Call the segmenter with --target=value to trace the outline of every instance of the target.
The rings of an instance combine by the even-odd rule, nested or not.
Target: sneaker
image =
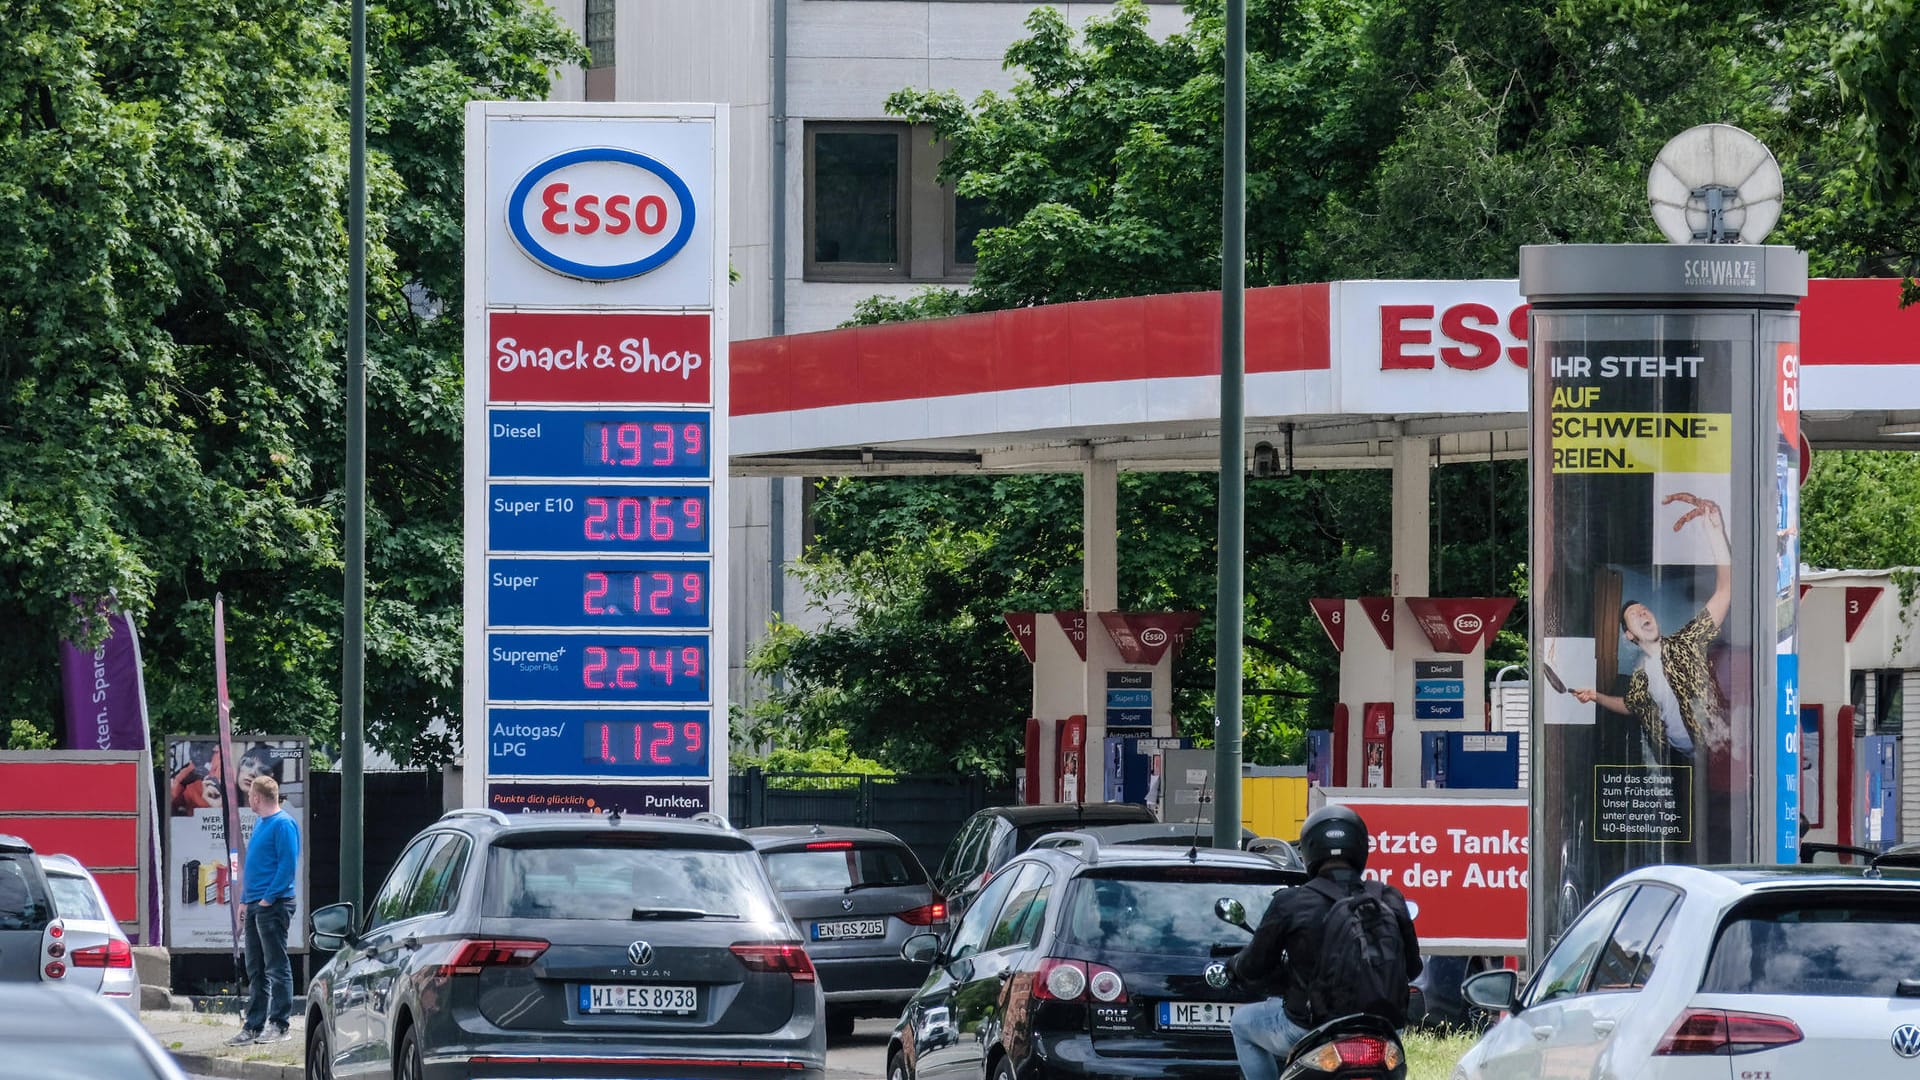
[[[271,1024],[255,1041],[262,1043],[280,1043],[292,1041],[292,1037],[289,1025],[285,1024]]]
[[[261,1041],[262,1032],[243,1028],[238,1034],[226,1041],[226,1045],[236,1046],[249,1044]]]

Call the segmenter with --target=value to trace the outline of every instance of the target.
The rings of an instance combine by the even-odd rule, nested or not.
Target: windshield
[[[1851,895],[1767,898],[1738,908],[1721,928],[1701,989],[1707,993],[1893,998],[1902,979],[1920,978],[1920,906],[1911,895],[1865,895],[1850,889]]]
[[[1201,955],[1243,947],[1250,939],[1247,932],[1217,919],[1213,910],[1219,898],[1237,899],[1245,907],[1248,924],[1257,926],[1275,892],[1284,882],[1280,874],[1198,868],[1190,870],[1151,871],[1126,877],[1080,877],[1071,890],[1062,927],[1064,939],[1102,949],[1149,953],[1185,953]]]
[[[654,917],[702,917],[759,922],[778,921],[751,851],[570,845],[549,847],[493,847],[489,859],[483,913],[495,917],[583,920],[621,920]]]
[[[47,878],[55,909],[61,918],[79,920],[104,921],[106,917],[101,911],[90,883],[84,879],[62,874],[48,874]]]
[[[920,885],[927,880],[917,861],[905,849],[880,845],[874,846],[821,847],[772,852],[767,855],[768,869],[776,888],[784,892],[821,891],[844,891],[854,887],[871,888]]]

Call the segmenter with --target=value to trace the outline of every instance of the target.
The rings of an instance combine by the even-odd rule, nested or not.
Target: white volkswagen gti
[[[1470,1003],[1504,1015],[1459,1062],[1454,1080],[1514,1080],[1547,1076],[1624,1080],[1785,1080],[1792,1077],[1920,1077],[1920,871],[1833,866],[1729,868],[1652,866],[1624,875],[1592,902],[1556,943],[1522,990],[1513,971],[1485,971],[1462,988]]]

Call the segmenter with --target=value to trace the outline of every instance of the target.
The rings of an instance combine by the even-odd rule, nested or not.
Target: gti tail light
[[[1078,960],[1048,958],[1041,963],[1035,977],[1035,996],[1043,999],[1070,1002],[1094,1001],[1104,1004],[1126,1002],[1127,996],[1123,978],[1117,971],[1104,965]]]
[[[521,967],[530,965],[550,947],[547,941],[534,939],[479,939],[460,942],[452,959],[435,970],[439,976],[478,974],[486,967]]]
[[[130,946],[126,941],[112,940],[105,944],[75,950],[71,958],[71,965],[76,968],[133,968],[133,959]]]
[[[1731,1055],[1757,1052],[1797,1043],[1804,1037],[1800,1028],[1790,1019],[1772,1015],[1703,1008],[1690,1008],[1685,1011],[1656,1048],[1655,1054],[1665,1056],[1710,1055]]]
[[[735,944],[730,950],[750,972],[789,974],[794,981],[814,981],[816,977],[815,969],[803,946],[793,943],[771,944]]]
[[[60,961],[56,960],[45,965],[44,972],[46,978],[52,980],[63,979],[66,973],[66,965]]]
[[[936,898],[932,903],[901,912],[896,916],[908,925],[927,926],[937,922],[944,922],[947,917],[947,906],[944,901]]]
[[[1399,1068],[1403,1059],[1401,1048],[1392,1041],[1376,1037],[1358,1036],[1337,1040],[1319,1047],[1303,1060],[1308,1067],[1318,1071],[1332,1073],[1346,1067],[1374,1068],[1390,1071]]]

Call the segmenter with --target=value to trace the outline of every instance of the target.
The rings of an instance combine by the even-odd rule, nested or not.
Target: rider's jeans
[[[1231,1020],[1231,1030],[1240,1069],[1245,1080],[1278,1080],[1279,1062],[1284,1060],[1296,1043],[1307,1034],[1307,1030],[1293,1022],[1286,1013],[1283,998],[1274,997],[1263,1001],[1240,1006]]]

